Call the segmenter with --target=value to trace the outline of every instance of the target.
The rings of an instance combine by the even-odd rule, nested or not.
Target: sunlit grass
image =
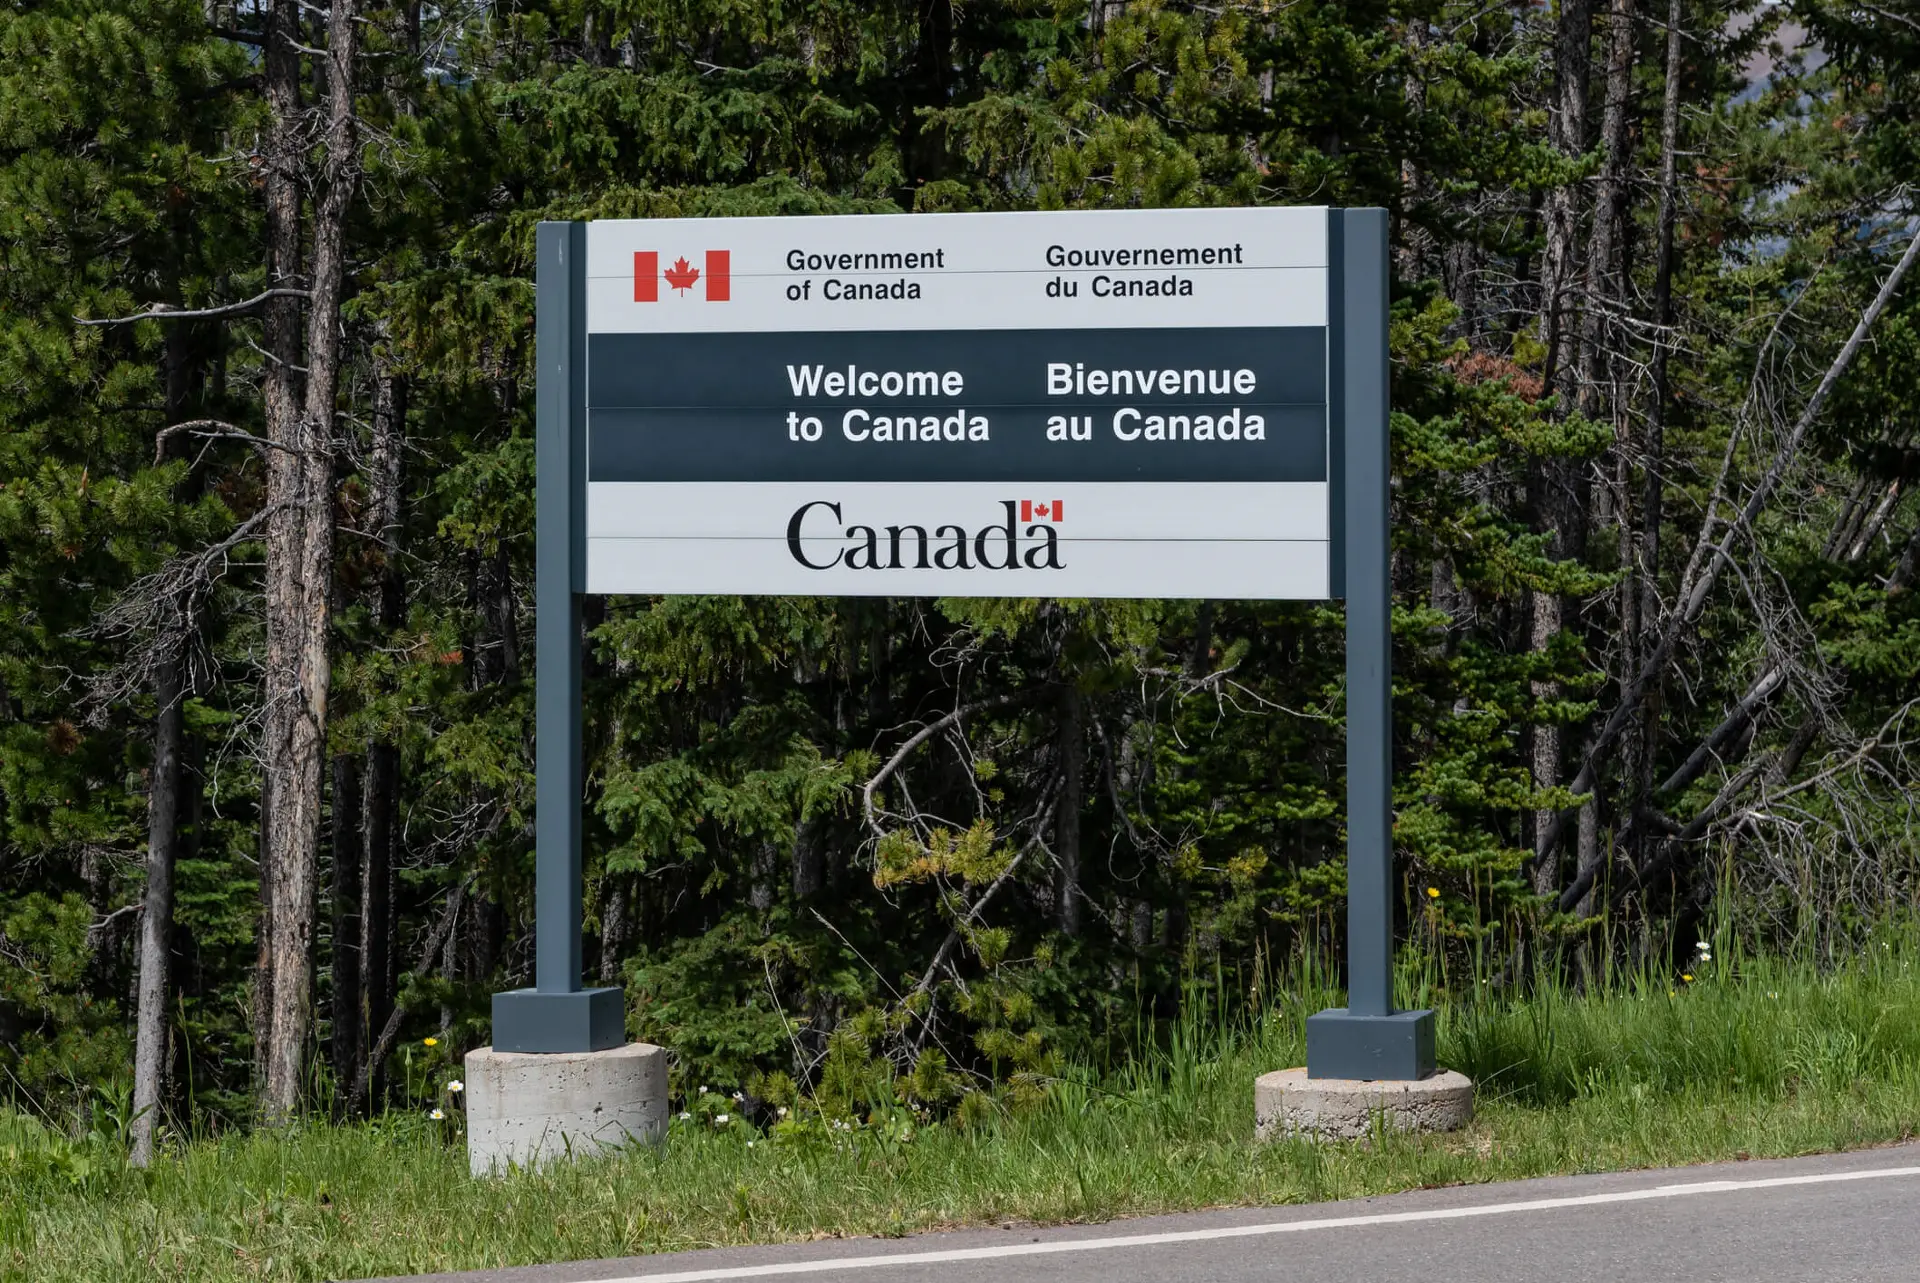
[[[320,1279],[506,1265],[829,1235],[896,1234],[962,1223],[1083,1221],[1212,1205],[1296,1203],[1431,1185],[1847,1148],[1909,1137],[1920,1120],[1920,991],[1911,942],[1890,941],[1836,971],[1715,954],[1687,982],[1645,974],[1591,997],[1546,985],[1522,1000],[1465,996],[1441,1005],[1441,1059],[1481,1083],[1480,1117],[1460,1134],[1325,1146],[1252,1146],[1251,1083],[1259,1072],[1301,1063],[1301,1017],[1325,998],[1297,987],[1256,1025],[1235,1030],[1187,1024],[1160,1054],[1104,1074],[1080,1071],[1050,1085],[1040,1102],[997,1112],[971,1126],[792,1127],[774,1137],[741,1124],[677,1117],[665,1147],[493,1181],[470,1181],[457,1131],[417,1113],[346,1129],[312,1125],[280,1135],[234,1135],[186,1145],[145,1174],[124,1167],[111,1140],[72,1142],[18,1116],[0,1113],[0,1272],[9,1279]]]

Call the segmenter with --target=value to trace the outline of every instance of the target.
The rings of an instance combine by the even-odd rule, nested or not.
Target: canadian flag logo
[[[662,271],[658,251],[638,251],[634,253],[634,302],[653,303],[659,301],[662,279],[675,294],[685,296],[698,285],[703,289],[706,302],[730,301],[730,250],[709,250],[704,253],[703,265],[697,268],[682,254]]]
[[[1020,521],[1025,522],[1043,521],[1052,522],[1063,521],[1063,500],[1041,501],[1022,499],[1020,503]]]

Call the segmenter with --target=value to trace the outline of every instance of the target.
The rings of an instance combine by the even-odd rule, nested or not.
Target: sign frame
[[[1348,1006],[1316,1013],[1305,1022],[1310,1079],[1413,1080],[1434,1073],[1432,1011],[1396,1011],[1393,1001],[1390,487],[1387,212],[1381,209],[1328,209],[1328,598],[1346,600],[1347,740]],[[582,598],[587,590],[587,222],[540,222],[536,238],[536,495],[535,984],[493,995],[493,1049],[500,1052],[577,1053],[613,1049],[626,1041],[624,999],[619,987],[585,987],[582,982]]]

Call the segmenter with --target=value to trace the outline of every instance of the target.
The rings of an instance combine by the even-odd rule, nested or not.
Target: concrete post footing
[[[634,1142],[664,1139],[667,1127],[667,1053],[658,1046],[636,1043],[601,1051],[570,1053],[514,1053],[479,1047],[464,1058],[470,1171],[476,1176],[503,1173],[511,1167],[532,1168],[557,1159],[570,1160],[611,1151]]]
[[[1261,1075],[1255,1082],[1256,1140],[1271,1141],[1295,1137],[1324,1140],[1361,1138],[1372,1133],[1377,1115],[1388,1128],[1401,1131],[1446,1131],[1461,1128],[1473,1119],[1473,1083],[1461,1073],[1443,1070],[1419,1080],[1310,1079],[1304,1066]]]

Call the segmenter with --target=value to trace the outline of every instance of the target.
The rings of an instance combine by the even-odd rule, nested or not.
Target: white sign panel
[[[591,223],[586,264],[586,588],[588,592],[982,596],[1325,598],[1329,592],[1331,442],[1329,432],[1330,217],[1322,209],[1318,208],[632,221]]]

